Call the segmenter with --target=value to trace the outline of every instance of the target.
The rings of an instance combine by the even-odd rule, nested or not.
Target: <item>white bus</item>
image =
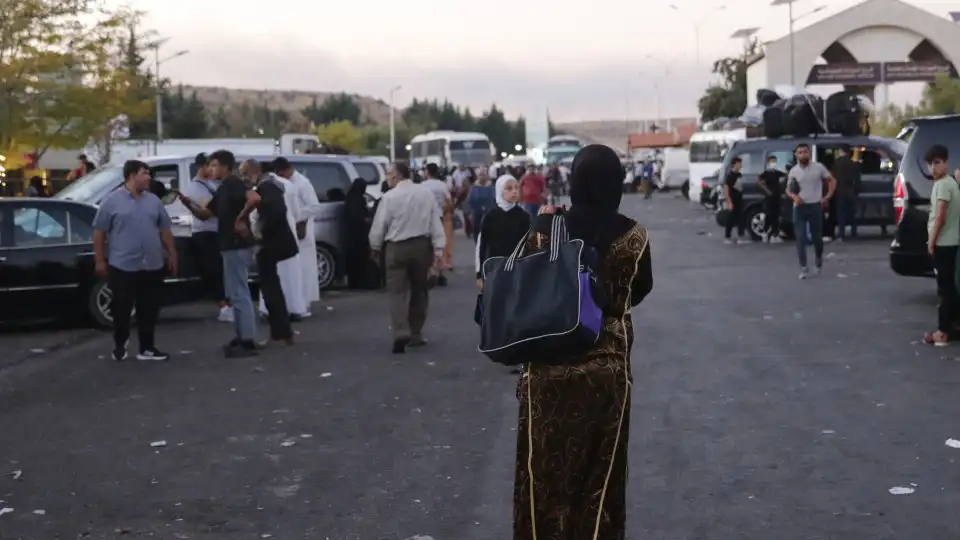
[[[583,145],[582,141],[578,138],[574,136],[564,135],[558,135],[549,139],[546,151],[546,160],[548,164],[559,163],[568,157],[571,158],[578,152]]]
[[[410,142],[410,163],[412,168],[420,168],[429,163],[434,163],[440,166],[453,167],[461,164],[472,167],[488,166],[493,163],[496,155],[496,149],[487,136],[483,133],[443,131],[436,131],[415,136]]]
[[[689,199],[699,205],[701,195],[703,178],[711,176],[722,167],[724,155],[735,142],[746,138],[746,132],[744,128],[725,131],[698,131],[691,136],[689,147]]]

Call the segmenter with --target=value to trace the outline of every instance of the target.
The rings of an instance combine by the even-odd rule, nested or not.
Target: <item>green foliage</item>
[[[360,125],[362,110],[350,94],[340,93],[329,97],[321,104],[315,98],[312,104],[301,111],[302,115],[315,125],[322,125],[335,122],[346,121],[353,125]]]
[[[876,113],[871,120],[871,133],[883,136],[896,136],[902,128],[910,119],[923,116],[934,116],[960,113],[960,79],[952,79],[944,74],[939,74],[934,82],[925,87],[921,101],[918,105],[908,104],[902,107],[892,103]]]
[[[747,87],[747,66],[749,59],[753,58],[762,52],[762,46],[755,38],[745,50],[743,56],[722,58],[714,62],[713,73],[719,76],[719,82],[710,85],[698,102],[701,119],[705,122],[724,117],[740,117],[748,104]]]

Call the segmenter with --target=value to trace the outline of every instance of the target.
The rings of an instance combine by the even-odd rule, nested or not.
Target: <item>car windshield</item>
[[[77,201],[89,204],[97,204],[108,193],[123,183],[122,166],[113,166],[99,169],[74,181],[53,197],[57,198]]]

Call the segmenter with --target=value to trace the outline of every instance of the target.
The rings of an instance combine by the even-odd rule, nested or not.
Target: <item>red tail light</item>
[[[908,198],[904,178],[902,172],[896,176],[894,185],[893,204],[894,209],[895,223],[899,225],[903,218],[904,212]]]
[[[709,187],[706,181],[702,180],[701,183],[701,188],[703,191],[707,191],[709,188]]]

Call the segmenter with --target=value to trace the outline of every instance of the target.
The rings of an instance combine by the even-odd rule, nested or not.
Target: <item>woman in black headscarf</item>
[[[343,220],[344,250],[345,271],[350,288],[376,288],[377,284],[370,255],[370,249],[368,237],[372,216],[371,212],[367,205],[365,194],[366,188],[366,181],[359,178],[354,180],[345,198]]]
[[[652,272],[647,230],[618,212],[622,191],[622,168],[617,154],[607,146],[591,145],[580,150],[574,159],[571,176],[571,207],[566,211],[544,206],[535,226],[537,232],[528,241],[528,250],[549,244],[551,214],[563,212],[570,237],[581,239],[597,251],[595,268],[605,301],[603,327],[595,347],[559,366],[532,358],[517,386],[520,406],[514,499],[514,540],[554,539],[575,540],[623,540],[625,536],[627,461],[631,383],[630,354],[633,342],[632,309],[652,290]]]

